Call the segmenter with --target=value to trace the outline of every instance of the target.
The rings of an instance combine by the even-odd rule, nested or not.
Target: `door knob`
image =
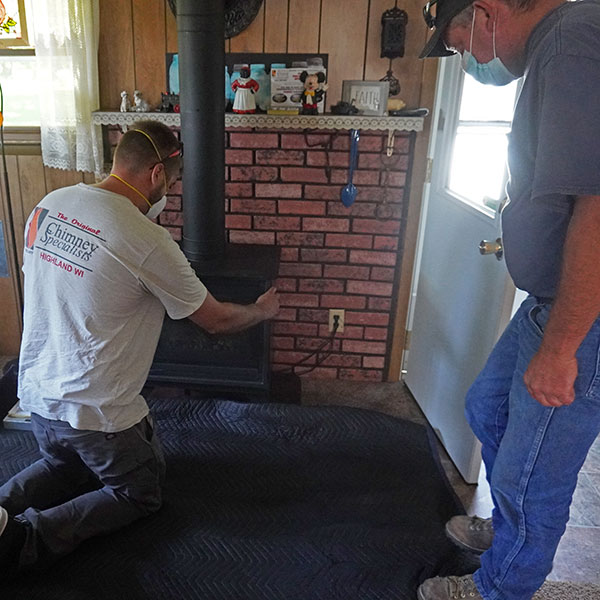
[[[503,251],[502,242],[501,238],[498,238],[494,241],[482,240],[479,245],[480,254],[484,255],[491,254],[495,254],[497,260],[501,260],[503,256]]]

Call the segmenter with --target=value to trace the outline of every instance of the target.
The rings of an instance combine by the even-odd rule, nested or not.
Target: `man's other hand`
[[[524,376],[524,382],[531,396],[542,405],[548,407],[558,407],[571,404],[575,400],[574,383],[578,373],[576,357],[569,357],[546,350],[542,347],[533,357]]]

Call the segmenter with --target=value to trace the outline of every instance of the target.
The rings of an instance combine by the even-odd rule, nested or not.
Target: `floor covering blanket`
[[[444,522],[454,514],[463,512],[440,467],[431,432],[423,426],[371,411],[344,407],[306,407],[284,404],[255,404],[181,396],[161,399],[159,394],[150,404],[165,451],[167,470],[162,510],[118,532],[83,543],[78,550],[43,573],[28,573],[10,584],[0,584],[0,598],[15,600],[119,600],[414,600],[417,585],[430,575],[471,573],[477,566],[475,558],[455,548],[444,536]],[[37,446],[29,431],[0,430],[0,483],[38,458]]]

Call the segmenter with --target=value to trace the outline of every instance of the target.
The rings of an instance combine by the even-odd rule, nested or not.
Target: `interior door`
[[[499,206],[504,198],[507,138],[517,90],[517,81],[502,88],[481,85],[469,76],[464,77],[458,57],[443,60],[439,70],[432,139],[429,154],[432,166],[431,182],[426,185],[411,310],[409,319],[410,345],[404,362],[405,382],[465,480],[471,484],[477,481],[481,464],[479,444],[464,418],[465,394],[480,370],[511,314],[515,292],[500,254],[481,255],[479,247],[482,240],[490,242],[487,249],[492,251],[500,232]]]

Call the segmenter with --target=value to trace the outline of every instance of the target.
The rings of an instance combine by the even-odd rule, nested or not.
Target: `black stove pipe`
[[[183,251],[191,262],[222,256],[225,249],[225,214],[224,204],[225,192],[224,69],[225,65],[224,44],[224,0],[177,0],[177,20],[179,61],[181,136],[184,146],[183,195]]]

